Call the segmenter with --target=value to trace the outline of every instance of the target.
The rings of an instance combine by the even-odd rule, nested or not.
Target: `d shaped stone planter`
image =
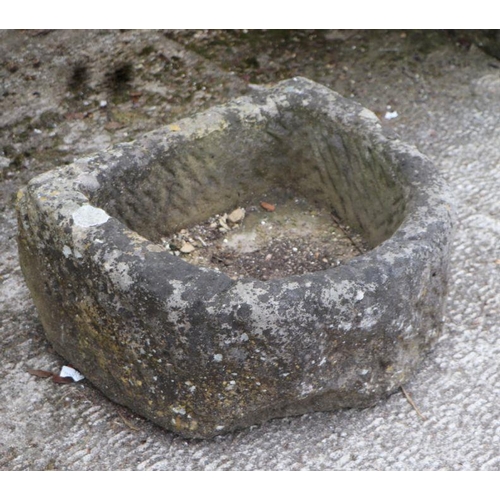
[[[190,437],[208,437],[276,417],[342,408],[370,406],[405,383],[442,330],[452,216],[446,187],[431,163],[414,148],[385,136],[375,114],[304,78],[294,78],[150,133],[137,140],[34,178],[19,195],[19,248],[22,268],[48,338],[55,348],[107,396],[172,431]],[[247,199],[278,185],[291,186],[304,197],[329,206],[342,219],[361,232],[374,249],[344,265],[324,271],[263,282],[253,279],[233,280],[221,272],[196,267],[168,253],[158,242],[161,236],[241,205]]]

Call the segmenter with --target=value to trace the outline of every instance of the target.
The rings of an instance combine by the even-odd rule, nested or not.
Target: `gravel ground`
[[[248,470],[418,470],[500,470],[500,279],[500,120],[500,62],[477,46],[477,33],[438,31],[217,31],[0,31],[0,336],[2,359],[0,370],[0,470]],[[402,393],[397,393],[373,408],[313,414],[279,420],[207,441],[188,441],[164,431],[107,400],[87,382],[63,385],[28,374],[30,368],[57,371],[64,362],[48,344],[21,274],[17,256],[14,202],[17,190],[34,175],[116,143],[131,140],[140,133],[252,90],[252,86],[266,84],[297,75],[306,76],[358,101],[378,114],[384,126],[429,156],[448,181],[457,199],[458,221],[452,264],[445,334],[406,389],[424,418],[420,417]]]

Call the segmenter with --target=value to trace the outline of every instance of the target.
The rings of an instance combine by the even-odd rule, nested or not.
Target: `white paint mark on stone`
[[[217,362],[221,362],[223,358],[222,354],[215,354],[213,357],[214,361]]]
[[[376,325],[379,319],[380,315],[376,307],[367,307],[364,312],[362,319],[360,323],[360,327],[365,330],[369,330]]]
[[[172,411],[177,414],[184,415],[186,415],[186,411],[184,407],[180,406],[176,407],[172,407]]]
[[[172,293],[171,293],[166,301],[166,307],[169,312],[169,316],[172,321],[179,324],[184,321],[183,316],[184,316],[184,312],[189,305],[190,304],[186,301],[181,298],[185,290],[185,286],[183,282],[179,280],[170,280],[169,282],[173,289]]]
[[[90,205],[83,205],[74,212],[72,216],[74,221],[77,226],[84,227],[90,227],[100,225],[106,222],[110,217],[105,211],[99,208],[94,207]]]
[[[300,384],[300,396],[303,397],[304,397],[310,394],[314,391],[314,387],[313,385],[306,382],[304,382]]]
[[[130,274],[130,269],[127,263],[123,262],[116,262],[116,259],[121,255],[119,254],[108,257],[110,260],[104,263],[104,267],[109,274],[112,281],[118,286],[124,290],[128,290],[134,282],[134,280]]]

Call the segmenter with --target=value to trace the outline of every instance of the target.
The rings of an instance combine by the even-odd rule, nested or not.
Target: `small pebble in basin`
[[[278,417],[350,407],[368,407],[407,381],[442,332],[453,214],[446,185],[429,160],[412,147],[385,135],[377,118],[372,112],[305,78],[290,79],[144,135],[138,139],[34,178],[18,195],[20,263],[47,336],[57,351],[111,399],[183,436],[204,438]],[[317,272],[264,281],[249,278],[233,280],[221,272],[191,265],[159,245],[162,237],[218,213],[229,212],[276,186],[290,186],[303,197],[326,206],[364,237],[372,249],[341,266]]]

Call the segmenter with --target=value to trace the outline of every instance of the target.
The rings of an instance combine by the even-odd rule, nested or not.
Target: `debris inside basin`
[[[323,270],[340,265],[367,251],[369,247],[359,234],[341,222],[331,210],[308,200],[289,189],[278,188],[255,198],[243,206],[235,208],[232,212],[215,215],[202,223],[179,231],[162,239],[163,244],[174,254],[197,266],[216,269],[235,279],[250,277],[264,281]]]

